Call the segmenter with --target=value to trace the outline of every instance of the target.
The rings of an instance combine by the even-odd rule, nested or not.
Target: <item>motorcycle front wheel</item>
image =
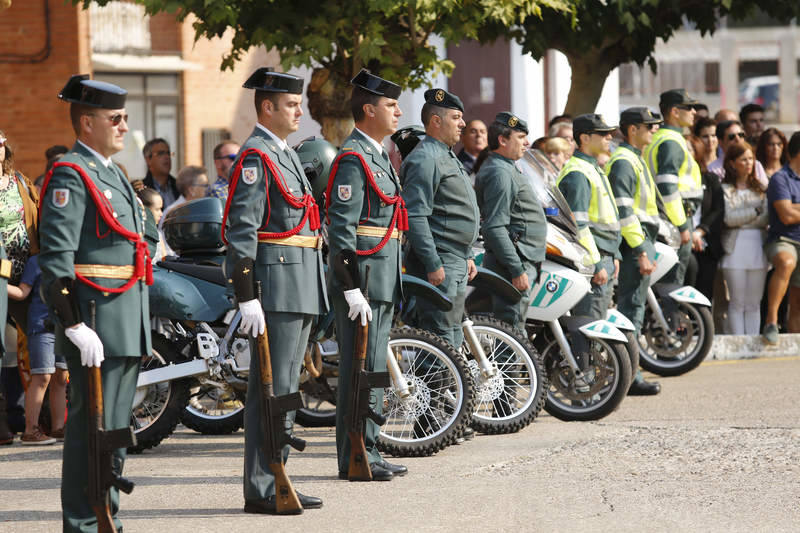
[[[590,346],[589,361],[584,373],[584,384],[577,383],[575,374],[563,356],[559,345],[556,340],[545,340],[540,348],[545,368],[548,374],[550,385],[545,403],[545,410],[554,417],[566,421],[579,421],[598,420],[612,413],[626,397],[631,380],[631,365],[630,358],[623,343],[597,338],[589,339]],[[571,340],[571,333],[566,333],[567,341]]]
[[[179,421],[181,413],[188,402],[190,379],[179,379],[138,388],[135,393],[131,417],[131,425],[134,429],[137,441],[136,445],[128,448],[128,453],[140,453],[145,450],[157,446],[164,439],[173,433]],[[142,359],[141,372],[165,366],[178,360],[178,356],[172,349],[168,340],[160,335],[153,335],[152,340],[153,354]]]
[[[461,348],[467,356],[470,370],[475,383],[475,409],[472,414],[471,427],[477,431],[488,434],[499,434],[516,432],[532,423],[543,407],[545,400],[545,392],[549,386],[537,352],[524,335],[505,322],[482,316],[471,317],[476,336],[489,362],[498,372],[492,377],[484,376],[466,341]]]
[[[710,310],[706,307],[677,302],[677,312],[672,320],[678,323],[670,324],[671,330],[665,333],[656,323],[649,308],[647,309],[639,338],[640,356],[640,364],[644,369],[661,376],[677,376],[688,372],[699,366],[709,353],[713,344],[714,330],[713,320]]]
[[[244,401],[229,384],[210,385],[205,383],[191,387],[188,403],[181,414],[180,421],[187,427],[202,434],[213,435],[226,435],[237,431],[244,426]]]
[[[394,386],[384,389],[383,414],[388,420],[381,428],[378,449],[395,456],[429,456],[454,443],[467,426],[474,410],[474,385],[465,357],[444,340],[424,330],[404,327],[391,330],[389,346],[409,387],[410,394],[402,398]]]

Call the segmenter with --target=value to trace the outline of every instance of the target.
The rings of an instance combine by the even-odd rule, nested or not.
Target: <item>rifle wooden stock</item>
[[[106,431],[104,427],[104,414],[103,391],[101,369],[97,367],[87,367],[88,395],[88,476],[87,499],[96,517],[98,533],[117,533],[110,507],[110,490],[112,486],[129,494],[134,489],[134,484],[113,471],[113,450],[135,445],[136,439],[132,427]],[[89,303],[90,326],[93,331],[96,327],[96,303],[92,299]]]
[[[350,443],[350,454],[348,466],[348,480],[355,481],[371,481],[372,477],[363,435],[363,417],[359,423],[350,424],[348,435]],[[352,390],[353,404],[349,415],[355,419],[359,417],[360,378],[365,368],[366,357],[368,342],[369,324],[363,325],[358,322],[356,326],[353,359]]]
[[[286,436],[283,424],[283,415],[289,410],[294,410],[302,406],[302,401],[298,393],[276,397],[274,393],[274,385],[267,328],[265,324],[264,334],[259,334],[256,338],[261,385],[260,389],[262,398],[262,451],[268,460],[268,465],[275,478],[275,493],[276,509],[278,514],[299,514],[303,512],[303,508],[298,496],[287,474],[283,460],[283,446],[287,443],[296,449],[301,450],[305,448],[305,442],[299,439]],[[257,281],[257,291],[259,303],[261,300],[261,284]]]

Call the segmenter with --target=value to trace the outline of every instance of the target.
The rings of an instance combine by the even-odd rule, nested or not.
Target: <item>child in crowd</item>
[[[48,311],[39,294],[41,275],[37,256],[31,256],[27,262],[19,286],[8,285],[8,295],[11,300],[23,301],[31,294],[31,301],[28,313],[28,327],[27,333],[30,363],[31,381],[25,394],[25,430],[21,438],[22,445],[45,445],[64,440],[64,416],[66,405],[67,366],[63,356],[57,356],[54,352],[54,335],[51,322],[48,317]],[[51,417],[51,429],[49,437],[38,424],[43,401],[49,384],[50,388],[49,402]]]
[[[147,187],[138,189],[137,194],[145,207],[152,213],[155,223],[159,228],[159,241],[156,254],[152,258],[154,263],[162,259],[166,253],[166,249],[164,237],[159,224],[162,217],[163,209],[163,200],[159,193],[154,189]]]

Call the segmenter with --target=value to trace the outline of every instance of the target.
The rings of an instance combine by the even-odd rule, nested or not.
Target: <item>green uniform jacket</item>
[[[545,258],[547,226],[543,209],[528,180],[517,168],[513,161],[492,151],[477,173],[475,187],[477,199],[483,221],[481,228],[486,250],[496,256],[497,260],[508,269],[512,277],[517,277],[526,271],[523,261],[531,263],[542,262]]]
[[[578,212],[588,212],[590,203],[592,189],[588,178],[578,171],[573,171],[568,174],[560,181],[558,186],[572,210]],[[618,250],[621,240],[621,236],[619,231],[602,230],[594,227],[587,221],[577,220],[578,228],[589,227],[598,249],[619,259],[621,257]],[[601,176],[605,176],[605,172],[599,167],[595,158],[576,150],[573,156],[580,158],[592,164]],[[613,198],[613,191],[608,191],[609,195]],[[596,269],[601,268],[596,265]]]
[[[359,224],[388,228],[394,213],[394,207],[383,203],[378,195],[368,184],[361,162],[354,156],[345,156],[340,160],[337,171],[333,178],[327,214],[329,222],[329,260],[332,261],[342,250],[370,250],[380,242],[383,237],[373,236],[356,236],[356,229]],[[399,239],[390,239],[381,250],[367,256],[359,256],[359,275],[363,281],[366,265],[370,265],[369,294],[370,300],[393,303],[399,295],[401,270]],[[340,152],[356,152],[362,155],[372,171],[377,185],[386,196],[395,196],[400,190],[398,177],[389,160],[376,151],[376,147],[355,128],[348,138],[344,141]],[[330,277],[331,290],[342,290],[339,280],[332,273]]]
[[[668,197],[674,194],[679,194],[678,182],[661,180],[660,181],[659,176],[670,175],[676,177],[680,175],[680,169],[686,155],[680,145],[676,142],[672,140],[665,140],[658,148],[657,160],[658,168],[658,175],[656,175],[653,168],[649,168],[656,182],[657,188],[662,197]],[[690,229],[690,217],[687,216],[685,222],[677,228],[681,231]],[[660,127],[670,129],[683,133],[681,128],[664,124]]]
[[[617,204],[620,221],[636,214],[632,204],[637,188],[642,185],[638,184],[639,179],[632,165],[626,160],[621,158],[615,161],[607,173]],[[655,248],[648,235],[656,235],[659,226],[639,219],[639,223],[642,228],[644,239],[641,243],[631,248],[637,257],[644,251],[651,259],[655,257]],[[644,170],[643,179],[648,178],[647,165],[641,158],[641,151],[626,143],[622,143],[618,150],[626,148],[638,156]],[[631,203],[621,202],[621,198],[630,199]],[[630,243],[626,238],[626,242],[630,247]]]
[[[288,231],[297,226],[304,215],[304,209],[295,209],[286,202],[279,190],[274,175],[269,178],[269,201],[271,216],[267,208],[266,174],[260,157],[254,153],[244,160],[240,177],[231,197],[227,221],[226,236],[228,242],[225,271],[230,273],[241,258],[252,258],[256,264],[255,273],[256,280],[261,281],[263,290],[262,305],[265,312],[287,312],[317,315],[328,309],[321,250],[258,242],[257,231],[269,220],[263,231],[272,233]],[[296,154],[289,146],[284,152],[266,131],[257,126],[241,148],[240,154],[252,147],[268,155],[282,174],[286,189],[297,198],[312,190]],[[298,234],[312,236],[319,233],[311,230],[308,220]],[[252,175],[256,177],[248,184],[245,178]]]
[[[409,228],[408,237],[414,254],[428,273],[438,270],[443,264],[438,252],[448,252],[464,258],[473,258],[472,245],[477,239],[479,227],[479,211],[474,190],[468,175],[452,150],[439,140],[426,136],[405,159],[400,170],[401,182],[404,188],[404,197],[409,215]]]
[[[99,215],[80,176],[72,169],[58,166],[52,175],[45,196],[41,200],[40,247],[39,262],[42,273],[42,293],[46,297],[53,282],[61,278],[75,279],[74,264],[123,265],[134,265],[135,245],[122,236],[110,231]],[[142,280],[122,294],[104,293],[78,281],[76,285],[76,297],[83,322],[89,324],[88,301],[96,301],[96,331],[103,344],[105,356],[121,356],[140,357],[151,352],[148,289]],[[143,235],[145,230],[144,208],[121,170],[113,162],[108,168],[80,144],[76,142],[70,153],[64,155],[60,161],[75,163],[82,167],[111,205],[118,222],[128,230]],[[55,352],[70,357],[79,357],[79,350],[66,338],[62,325],[56,325]],[[122,287],[126,280],[88,278],[104,287]]]

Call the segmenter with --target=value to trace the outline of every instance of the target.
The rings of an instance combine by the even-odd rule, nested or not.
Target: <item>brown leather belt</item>
[[[5,259],[0,259],[0,278],[10,279],[12,272],[12,261]]]
[[[74,267],[76,273],[86,277],[109,279],[129,280],[134,274],[134,265],[112,265],[90,264],[75,264]],[[139,278],[144,280],[144,277]]]
[[[384,227],[373,226],[359,225],[356,231],[356,235],[382,238],[388,233],[388,228]],[[401,239],[401,232],[395,228],[391,232],[390,238],[395,239]]]
[[[268,238],[259,236],[258,241],[261,243],[275,244],[305,248],[321,249],[322,247],[323,240],[321,236],[314,236],[294,235],[289,237],[279,238]]]

